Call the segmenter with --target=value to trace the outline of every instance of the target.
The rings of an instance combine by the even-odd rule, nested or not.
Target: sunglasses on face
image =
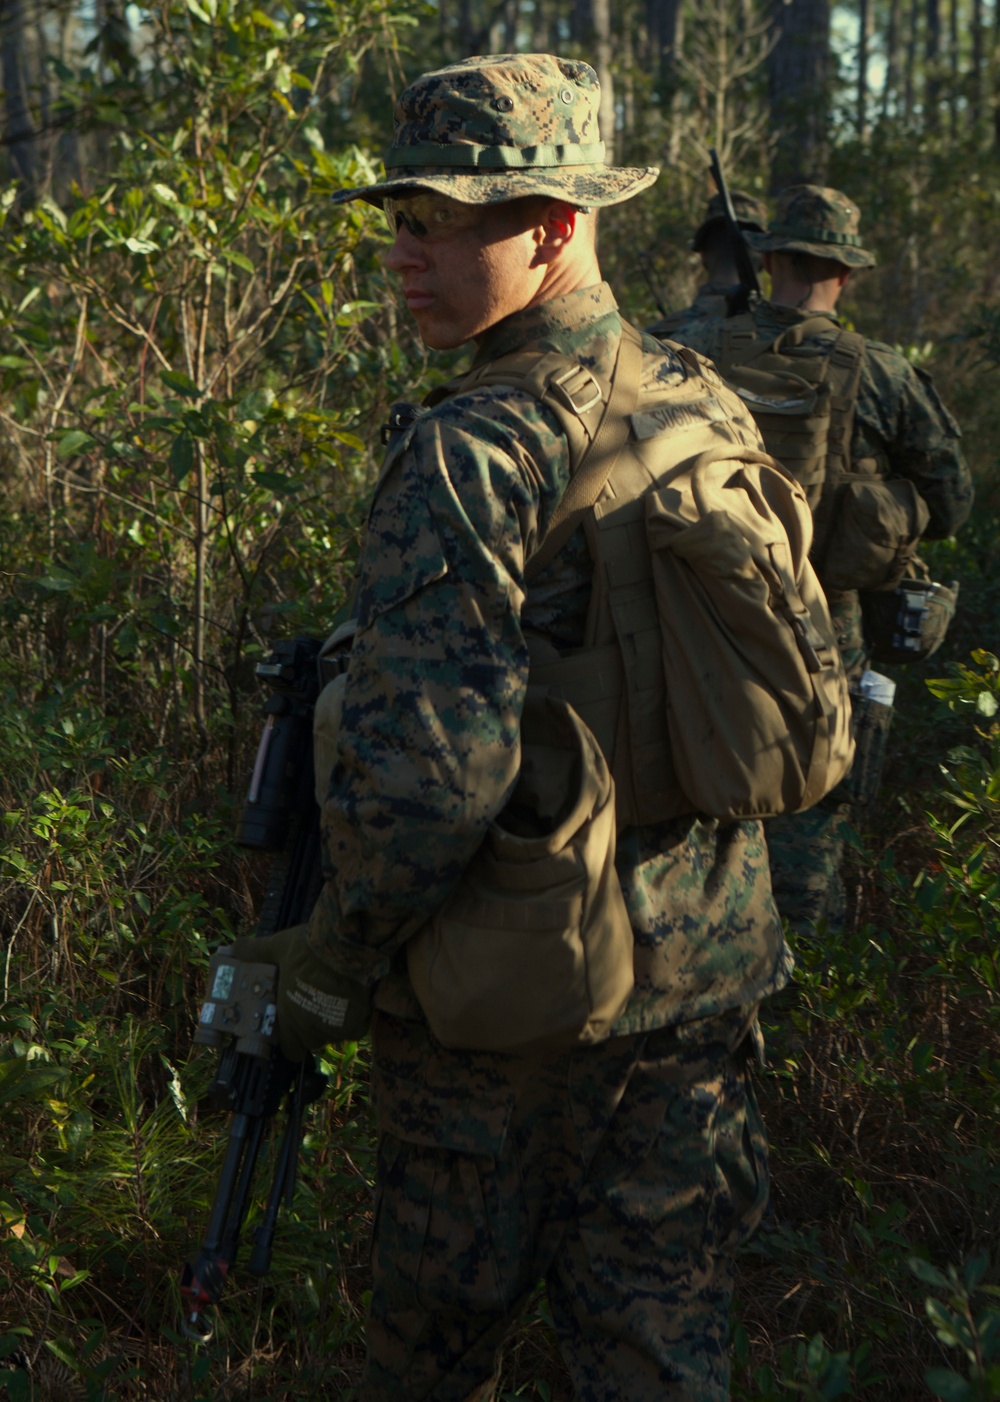
[[[383,206],[392,233],[397,235],[403,225],[418,240],[431,243],[444,240],[457,233],[474,227],[480,220],[481,212],[477,206],[463,205],[445,196],[428,193],[421,193],[412,196],[384,199]]]

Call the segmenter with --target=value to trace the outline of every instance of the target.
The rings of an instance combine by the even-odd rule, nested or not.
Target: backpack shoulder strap
[[[486,386],[507,386],[525,393],[546,404],[556,412],[568,438],[572,472],[576,469],[594,438],[607,401],[609,384],[572,358],[560,352],[517,351],[488,362],[432,390],[423,400],[424,406],[433,407],[447,399]]]
[[[576,466],[569,484],[553,514],[544,537],[526,567],[526,578],[533,578],[552,560],[580,523],[587,510],[594,505],[601,494],[628,439],[630,428],[629,415],[638,401],[642,372],[642,346],[640,333],[623,320],[621,337],[603,415],[588,448]]]
[[[571,481],[556,507],[545,534],[526,567],[526,578],[533,578],[554,558],[602,492],[629,434],[629,413],[635,408],[641,383],[642,365],[641,334],[623,320],[621,338],[610,380],[603,381],[584,365],[561,353],[524,351],[501,357],[435,388],[423,401],[429,407],[482,386],[508,385],[530,395],[554,409],[569,442]]]

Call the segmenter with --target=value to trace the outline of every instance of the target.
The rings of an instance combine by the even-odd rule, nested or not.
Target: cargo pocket
[[[725,1080],[725,1095],[720,1102],[714,1136],[716,1189],[709,1214],[709,1235],[714,1251],[728,1254],[747,1241],[759,1225],[767,1204],[770,1183],[766,1137],[749,1073],[736,1068]]]

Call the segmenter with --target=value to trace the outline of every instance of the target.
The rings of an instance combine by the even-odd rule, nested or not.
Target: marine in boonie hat
[[[334,204],[360,198],[379,207],[385,198],[422,190],[446,195],[464,204],[492,204],[532,195],[550,196],[579,206],[600,207],[623,202],[653,184],[660,168],[609,167],[598,123],[600,88],[595,70],[586,63],[545,54],[508,54],[473,57],[421,76],[402,93],[394,112],[394,140],[385,160],[387,176],[381,183],[335,193]]]
[[[782,251],[801,252],[833,260],[851,268],[872,267],[876,261],[875,256],[863,248],[859,234],[860,210],[848,197],[836,189],[811,185],[796,185],[787,188],[778,196],[774,216],[764,233],[747,232],[746,238],[751,247],[761,253]]]
[[[742,230],[763,232],[767,226],[768,213],[766,203],[745,192],[734,190],[730,194],[738,225]],[[691,250],[699,253],[704,246],[709,231],[721,226],[726,218],[724,202],[721,194],[716,193],[709,200],[705,218],[695,231],[690,243]]]

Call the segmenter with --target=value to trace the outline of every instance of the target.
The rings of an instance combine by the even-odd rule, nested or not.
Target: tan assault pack
[[[802,345],[808,337],[833,326],[828,317],[818,316],[799,322],[770,342],[762,341],[751,313],[721,322],[719,354],[714,358],[721,375],[751,411],[769,452],[787,467],[805,491],[815,521],[811,559],[827,591],[892,589],[911,571],[917,545],[930,517],[926,504],[908,478],[884,478],[875,459],[852,462],[851,446],[856,402],[865,352],[863,336],[840,328],[824,355]]]
[[[595,565],[585,645],[567,656],[535,638],[521,732],[521,774],[513,795],[445,904],[406,944],[410,980],[434,1034],[447,1046],[509,1051],[591,1044],[609,1036],[633,986],[633,935],[614,864],[617,830],[697,811],[725,820],[795,810],[816,802],[844,775],[852,759],[847,688],[824,597],[808,560],[812,518],[802,489],[770,456],[746,447],[729,421],[741,408],[706,364],[689,351],[673,382],[644,389],[641,337],[625,325],[614,372],[606,383],[562,355],[524,352],[502,358],[435,393],[432,401],[487,384],[514,386],[549,404],[567,433],[572,479],[527,570],[529,585],[582,522]]]
[[[569,440],[573,476],[542,543],[527,567],[528,580],[535,579],[577,526],[583,523],[595,567],[585,644],[562,656],[542,640],[533,645],[530,681],[569,702],[596,736],[614,777],[619,829],[697,811],[726,821],[796,811],[814,804],[845,775],[852,759],[847,688],[825,600],[808,559],[813,523],[805,493],[771,456],[746,448],[728,422],[742,411],[707,363],[690,351],[679,350],[687,368],[676,384],[642,386],[641,337],[626,324],[611,383],[600,383],[590,371],[560,355],[518,351],[464,377],[452,393],[488,384],[508,384],[535,395],[555,412]]]

